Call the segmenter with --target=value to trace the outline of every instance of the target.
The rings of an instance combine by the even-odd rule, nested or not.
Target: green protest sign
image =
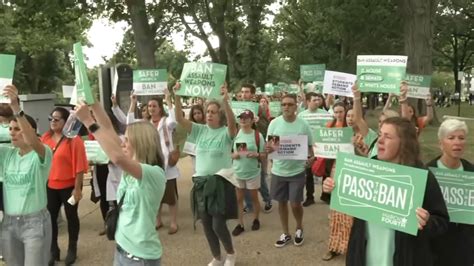
[[[278,101],[271,101],[270,103],[269,101],[269,106],[270,116],[273,117],[277,117],[281,115],[281,103]]]
[[[287,91],[288,87],[288,86],[289,85],[284,82],[278,82],[276,86],[275,88],[274,86],[274,93],[282,92],[283,91]]]
[[[266,83],[264,86],[265,94],[268,95],[273,95],[274,93],[274,87],[272,83]]]
[[[176,92],[177,95],[198,97],[202,97],[210,99],[221,99],[220,89],[225,81],[227,70],[227,66],[225,65],[213,63],[203,63],[193,62],[191,63],[185,63],[183,69],[180,80],[181,82],[181,86],[180,90]]]
[[[133,70],[133,90],[136,95],[163,95],[167,87],[168,74],[166,69],[147,69],[143,70]]]
[[[407,56],[391,56],[369,55],[359,55],[357,58],[357,78],[359,87],[362,92],[375,92],[400,94],[400,84],[406,75]]]
[[[236,118],[239,115],[246,109],[252,111],[255,117],[259,115],[258,114],[259,104],[255,102],[245,101],[232,101],[231,103],[231,107]]]
[[[425,190],[428,172],[426,170],[399,165],[348,154],[344,153],[338,153],[336,160],[335,187],[332,193],[331,198],[330,208],[337,211],[374,223],[399,231],[413,235],[417,235],[418,227],[418,222],[416,216],[416,209],[422,206]]]
[[[407,96],[411,98],[426,99],[430,98],[431,96],[430,92],[431,80],[431,76],[427,75],[418,75],[406,74],[406,80],[408,83],[408,89]]]
[[[325,68],[326,68],[325,64],[313,64],[311,65],[300,65],[300,75],[301,79],[305,82],[322,81],[324,80],[324,76]]]
[[[313,140],[315,143],[313,150],[316,157],[328,158],[335,159],[338,152],[354,154],[354,147],[352,143],[352,138],[354,134],[352,127],[334,128],[322,128],[314,129],[312,130],[313,136]]]
[[[257,87],[256,90],[256,95],[262,95],[262,92],[261,87]]]
[[[474,224],[474,173],[472,172],[452,170],[430,167],[429,169],[431,170],[437,179],[447,206],[451,222],[467,224]]]
[[[298,94],[300,90],[300,88],[298,84],[290,84],[288,87],[288,88],[287,92],[291,94]]]
[[[0,91],[1,93],[5,87],[5,86],[10,85],[12,84],[15,65],[16,56],[14,55],[4,54],[0,54]],[[4,96],[0,93],[0,103],[10,103],[10,99],[9,98]]]
[[[319,111],[314,113],[306,112],[299,114],[299,118],[300,117],[306,121],[310,126],[313,131],[316,129],[323,127],[326,127],[327,123],[333,120],[334,116],[333,115],[322,110],[321,111],[317,110]]]
[[[86,156],[88,161],[93,164],[107,164],[109,161],[109,159],[97,141],[93,140],[85,140],[84,143],[86,152]]]
[[[74,105],[78,104],[82,102],[85,102],[90,105],[94,103],[94,97],[92,91],[87,74],[86,67],[82,50],[82,46],[80,42],[74,44],[73,48],[74,56],[75,81],[75,87],[73,95],[72,95],[70,103]]]
[[[312,81],[314,82],[306,83],[305,83],[304,87],[304,91],[307,92],[309,92],[322,93],[323,87],[323,82],[321,81]]]

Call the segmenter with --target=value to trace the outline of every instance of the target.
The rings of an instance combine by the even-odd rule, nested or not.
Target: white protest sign
[[[194,156],[196,155],[196,144],[191,142],[186,141],[184,144],[183,148],[183,152]]]
[[[431,80],[431,76],[427,75],[420,75],[406,74],[406,79],[408,83],[408,89],[407,96],[410,98],[426,99],[431,98],[430,90]]]
[[[323,88],[323,93],[349,97],[353,97],[352,89],[351,89],[357,78],[356,75],[339,72],[331,71],[325,71],[324,81]]]
[[[74,87],[76,86],[73,85],[64,85],[63,84],[62,89],[63,98],[71,98],[74,91]]]
[[[307,160],[308,152],[308,139],[306,135],[294,135],[290,136],[268,136],[268,140],[274,148],[276,150],[268,155],[270,159],[283,160]]]

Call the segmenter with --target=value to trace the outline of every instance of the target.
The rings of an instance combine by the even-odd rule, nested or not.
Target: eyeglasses
[[[48,121],[51,122],[58,122],[63,118],[58,118],[60,119],[56,118],[52,117],[53,116],[48,116]]]
[[[293,103],[281,103],[281,106],[288,106],[291,107],[296,105]]]

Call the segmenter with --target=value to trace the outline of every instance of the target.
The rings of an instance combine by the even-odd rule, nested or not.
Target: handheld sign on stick
[[[15,65],[15,61],[16,55],[0,54],[0,89],[2,92],[4,88],[7,84],[8,85],[12,84],[13,77]],[[10,99],[9,98],[4,96],[0,93],[0,103],[10,103]]]

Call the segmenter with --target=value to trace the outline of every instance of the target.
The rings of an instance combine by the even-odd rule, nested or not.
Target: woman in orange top
[[[78,204],[82,197],[82,188],[83,176],[86,172],[88,168],[88,164],[83,140],[78,136],[71,139],[65,137],[62,133],[63,127],[69,116],[69,111],[60,107],[56,107],[49,117],[50,125],[50,130],[42,136],[42,142],[50,147],[53,152],[52,166],[48,180],[47,195],[48,201],[47,208],[51,215],[52,225],[52,233],[51,256],[49,265],[54,265],[55,261],[60,261],[60,251],[57,240],[58,230],[57,219],[61,205],[63,205],[65,210],[68,226],[69,243],[67,255],[65,259],[65,264],[70,265],[74,263],[77,257],[77,244],[80,226],[78,214]],[[71,205],[68,200],[72,196],[76,204]]]

